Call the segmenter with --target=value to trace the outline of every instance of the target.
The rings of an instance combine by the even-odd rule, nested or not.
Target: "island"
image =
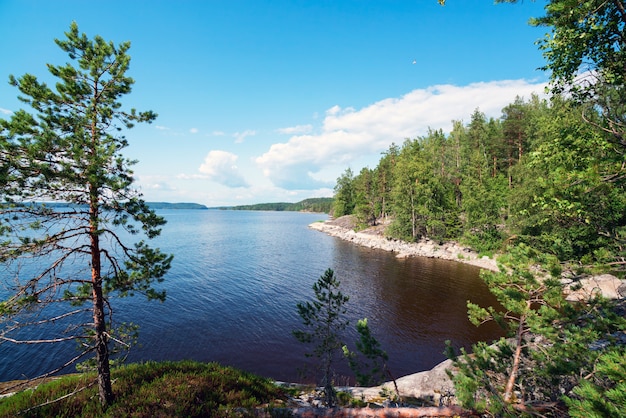
[[[231,206],[227,206],[215,208],[215,209],[228,210],[245,210],[268,211],[287,211],[310,212],[329,213],[333,204],[334,198],[330,197],[324,198],[309,198],[296,203],[281,202],[271,203],[263,203],[247,205]]]

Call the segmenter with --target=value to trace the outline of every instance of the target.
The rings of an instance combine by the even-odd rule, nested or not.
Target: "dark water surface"
[[[451,340],[456,347],[466,347],[479,340],[492,340],[500,334],[496,327],[475,327],[467,321],[466,304],[468,299],[483,305],[493,304],[494,300],[479,277],[477,268],[454,262],[420,258],[398,259],[391,253],[363,248],[309,229],[307,224],[326,219],[326,215],[283,212],[170,210],[158,212],[168,220],[162,234],[153,244],[175,255],[173,266],[162,286],[168,291],[165,303],[147,301],[140,296],[113,301],[116,321],[131,321],[140,325],[140,346],[132,348],[129,361],[192,359],[202,361],[215,361],[279,380],[303,381],[298,372],[309,361],[304,355],[306,348],[292,336],[292,330],[301,327],[295,304],[313,297],[312,285],[327,268],[333,268],[341,283],[342,292],[350,297],[347,307],[351,324],[355,325],[357,319],[367,317],[372,331],[389,355],[389,367],[396,377],[428,369],[444,359],[444,340]],[[20,378],[41,372],[75,353],[73,346],[14,346],[7,343],[0,345],[0,380]],[[355,333],[351,328],[345,339],[354,348]],[[347,376],[350,372],[343,366],[338,372]]]

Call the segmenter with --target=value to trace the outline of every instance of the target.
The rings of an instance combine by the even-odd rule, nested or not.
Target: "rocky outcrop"
[[[466,417],[475,416],[475,414],[458,406],[450,406],[448,407],[432,407],[410,408],[300,408],[289,410],[287,416],[292,416],[302,418],[374,418],[378,417],[385,418],[404,418],[449,417]]]
[[[309,227],[327,234],[353,243],[361,246],[389,251],[395,253],[398,258],[418,256],[461,262],[497,272],[498,270],[495,260],[485,256],[481,257],[474,251],[468,248],[461,246],[455,242],[451,242],[440,244],[428,239],[422,239],[420,242],[412,243],[386,237],[381,234],[379,229],[367,230],[358,232],[335,223],[335,221],[327,221],[312,223]]]
[[[384,236],[382,227],[375,227],[358,232],[354,232],[354,223],[351,217],[345,217],[335,220],[312,223],[309,227],[327,234],[353,243],[361,246],[393,252],[399,258],[415,256],[455,261],[472,265],[491,271],[499,271],[495,260],[485,256],[481,257],[474,251],[453,242],[449,242],[441,244],[425,238],[415,243],[410,243]],[[609,274],[603,274],[577,280],[566,278],[562,280],[567,300],[574,302],[583,301],[588,301],[597,294],[609,299],[621,299],[626,298],[626,281]]]
[[[566,300],[574,302],[587,302],[597,295],[601,295],[606,298],[611,299],[621,299],[626,297],[626,280],[622,280],[610,274],[603,274],[575,281],[568,279],[563,279],[564,289],[566,296]]]
[[[454,404],[453,391],[453,383],[446,370],[454,370],[452,360],[446,360],[429,370],[401,377],[394,382],[390,381],[376,387],[336,387],[337,391],[348,393],[354,398],[362,401],[372,406],[383,407],[392,407],[396,409],[403,405],[395,403],[398,394],[401,400],[418,399],[420,404],[436,407]],[[291,399],[289,406],[299,408],[322,408],[322,388],[310,388],[300,385],[281,382],[276,382],[281,385],[291,387],[299,387],[303,389],[298,396]]]
[[[454,391],[453,383],[447,373],[447,370],[453,370],[452,360],[446,360],[429,370],[405,376],[396,380],[395,384],[397,385],[398,393],[402,398],[411,398],[420,399],[433,405],[438,405],[445,404],[444,398],[450,395]],[[393,382],[387,382],[380,386],[365,388],[356,387],[339,389],[351,393],[354,398],[361,399],[367,402],[380,401],[384,394],[395,395],[395,387]]]

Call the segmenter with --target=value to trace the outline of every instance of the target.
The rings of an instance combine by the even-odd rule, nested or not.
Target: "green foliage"
[[[511,404],[514,389],[520,382],[530,381],[522,375],[527,372],[520,366],[524,361],[529,334],[540,334],[548,324],[560,317],[560,310],[564,303],[560,284],[556,279],[561,271],[553,267],[559,263],[554,259],[523,245],[510,248],[507,254],[499,259],[500,272],[481,272],[481,276],[502,307],[500,310],[494,307],[483,308],[468,302],[468,309],[470,321],[477,326],[488,321],[494,321],[508,332],[508,336],[516,338],[513,343],[503,342],[499,347],[500,354],[509,360],[498,361],[500,367],[508,363],[505,375],[508,384],[495,395],[505,403]],[[532,272],[531,267],[540,265],[546,270],[536,272],[543,277],[538,277]],[[529,390],[521,389],[522,394]],[[495,373],[502,373],[501,369]]]
[[[338,179],[334,190],[335,192],[332,214],[334,217],[338,217],[352,214],[356,203],[354,187],[354,175],[351,169],[347,168],[344,172]]]
[[[568,405],[589,405],[583,397],[593,397],[584,377],[596,375],[592,365],[601,363],[605,353],[623,349],[618,337],[626,328],[626,320],[614,303],[598,298],[587,304],[569,304],[563,298],[561,285],[556,279],[560,277],[561,268],[557,259],[522,244],[511,248],[507,254],[498,258],[501,273],[487,272],[480,274],[499,301],[500,307],[482,307],[468,302],[468,314],[475,326],[493,320],[508,331],[508,339],[502,339],[494,345],[480,343],[473,346],[471,356],[463,350],[458,357],[449,346],[447,352],[460,372],[453,377],[458,397],[466,407],[496,415],[517,416],[521,411],[536,412],[547,405],[564,411],[563,393],[569,397]],[[599,376],[598,382],[605,382],[609,389],[613,384]]]
[[[0,401],[0,417],[24,416],[29,417],[119,417],[123,416],[144,417],[189,417],[212,416],[221,417],[254,415],[255,408],[271,408],[273,401],[286,400],[286,393],[267,379],[214,363],[183,362],[150,362],[143,364],[135,364],[113,369],[112,373],[116,383],[115,400],[105,411],[97,400],[97,389],[93,386],[95,374],[87,374],[66,376],[54,382],[39,385],[36,389],[24,391]],[[76,391],[74,395],[43,406],[37,406]],[[20,413],[30,408],[34,408],[25,413]]]
[[[450,135],[432,131],[425,137],[406,141],[400,150],[396,146],[382,157],[378,167],[355,176],[354,183],[358,184],[373,173],[383,172],[386,186],[372,188],[371,198],[358,202],[361,208],[384,206],[380,216],[390,214],[394,220],[387,234],[411,242],[425,235],[435,239],[460,239],[482,252],[490,253],[501,248],[508,236],[557,256],[562,260],[587,260],[592,263],[619,262],[624,255],[623,244],[626,233],[626,215],[624,160],[626,115],[624,35],[624,7],[621,1],[591,1],[551,0],[546,7],[546,15],[532,20],[533,25],[550,27],[552,31],[539,44],[546,58],[554,95],[549,102],[533,96],[526,102],[520,97],[502,109],[502,118],[488,120],[477,108],[466,126],[455,120]],[[516,3],[516,0],[500,0],[496,2]]]
[[[324,387],[325,401],[328,406],[333,406],[336,401],[336,394],[333,386],[334,376],[334,370],[333,365],[344,344],[341,342],[340,332],[344,330],[348,324],[344,317],[346,310],[345,304],[349,301],[349,297],[342,294],[339,288],[340,283],[332,269],[327,269],[312,287],[315,295],[313,300],[297,304],[297,310],[304,326],[304,330],[294,330],[293,334],[300,342],[314,345],[312,351],[308,356],[315,356],[319,362],[318,366],[322,376],[322,386]]]
[[[620,339],[626,328],[623,307],[599,298],[580,304],[564,304],[556,278],[561,277],[557,259],[540,256],[547,253],[579,263],[578,274],[615,267],[623,273],[626,220],[624,161],[626,115],[624,34],[625,14],[623,1],[590,1],[550,0],[545,6],[546,15],[532,20],[532,25],[549,27],[550,31],[539,43],[547,63],[544,69],[550,73],[553,96],[549,104],[532,98],[530,104],[518,100],[503,109],[500,142],[482,126],[476,113],[466,131],[457,124],[451,136],[467,164],[456,164],[459,175],[457,202],[463,209],[464,224],[475,230],[464,230],[466,242],[478,241],[475,232],[481,233],[486,225],[510,236],[506,243],[521,242],[502,260],[501,273],[483,275],[504,309],[469,304],[470,317],[476,324],[493,319],[516,335],[513,340],[502,340],[493,346],[477,344],[471,357],[463,349],[460,357],[452,356],[460,371],[455,378],[457,394],[466,406],[496,416],[514,416],[526,414],[586,417],[623,416],[626,409],[624,347]],[[485,187],[485,172],[490,155],[494,174],[506,174],[509,191],[498,188],[500,195]],[[504,215],[500,224],[477,221],[475,215],[495,220],[497,211]],[[497,0],[496,3],[518,3],[514,0]]]
[[[540,334],[548,324],[560,317],[560,310],[564,302],[559,283],[548,276],[537,278],[529,268],[536,265],[553,265],[557,261],[522,245],[511,248],[506,256],[500,257],[500,272],[482,272],[481,276],[502,307],[484,307],[468,302],[468,310],[470,321],[477,326],[492,320],[506,330],[511,340],[501,339],[494,347],[481,342],[472,347],[473,357],[463,351],[460,359],[455,357],[455,366],[459,367],[459,374],[454,377],[455,387],[464,406],[493,413],[513,414],[514,405],[530,403],[535,399],[517,399],[515,392],[527,397],[535,396],[535,388],[525,386],[535,380],[531,378],[536,371],[532,369],[527,349],[532,334]],[[554,273],[561,273],[558,269],[548,268]]]
[[[547,62],[544,70],[549,71],[558,91],[572,87],[581,71],[595,71],[600,81],[616,85],[623,86],[626,81],[624,71],[626,59],[623,54],[624,6],[620,1],[595,1],[577,2],[566,0],[551,0],[546,7],[546,15],[532,20],[533,25],[551,27],[554,32],[552,36],[547,36],[539,43]],[[587,96],[597,87],[590,83],[581,83],[576,91]]]
[[[507,405],[503,398],[504,376],[510,367],[511,361],[512,349],[510,345],[505,339],[501,339],[497,343],[490,345],[484,342],[479,342],[472,347],[472,354],[468,353],[463,347],[458,355],[448,340],[446,344],[446,355],[454,361],[454,365],[458,370],[454,375],[448,372],[455,385],[455,395],[463,407],[482,413],[487,411],[495,416],[502,414],[504,410],[508,409]]]
[[[615,151],[614,138],[598,127],[604,123],[603,115],[572,100],[556,96],[549,101],[533,96],[527,101],[519,98],[504,108],[501,119],[488,119],[478,109],[473,113],[469,125],[454,121],[452,131],[447,135],[440,131],[431,131],[424,137],[406,140],[401,148],[394,145],[381,158],[375,169],[364,168],[356,177],[349,171],[337,180],[336,214],[355,213],[362,226],[374,225],[381,217],[391,216],[392,221],[385,234],[410,242],[426,237],[439,241],[450,240],[460,241],[481,253],[491,255],[504,249],[509,240],[524,243],[565,260],[587,259],[593,262],[613,263],[623,257],[623,242],[626,235],[626,197],[622,154]]]
[[[548,110],[544,120],[536,129],[538,138],[535,142],[533,152],[529,153],[523,167],[519,167],[517,171],[522,179],[522,186],[512,203],[512,223],[518,228],[521,239],[556,254],[562,259],[577,259],[594,254],[598,249],[603,248],[617,254],[620,250],[620,236],[624,231],[626,203],[623,182],[610,180],[613,172],[620,170],[622,157],[611,152],[612,146],[607,138],[588,124],[582,123],[580,119],[581,107],[559,99],[554,99],[552,107]]]
[[[367,227],[371,225],[375,225],[380,213],[380,209],[379,202],[377,198],[377,190],[375,173],[371,170],[367,168],[363,168],[353,182],[354,194],[354,207],[353,211],[360,225]]]
[[[538,43],[547,63],[542,69],[550,74],[552,91],[557,95],[565,93],[583,106],[585,118],[606,135],[607,139],[623,151],[626,146],[624,127],[626,126],[626,95],[624,95],[624,85],[626,81],[626,56],[624,52],[624,35],[625,11],[623,2],[618,0],[605,1],[595,0],[586,1],[552,0],[546,4],[544,16],[532,19],[530,23],[535,26],[549,27],[550,31]],[[595,121],[593,115],[598,110],[602,117],[599,121]],[[516,0],[498,0],[515,4]]]
[[[455,224],[454,214],[456,213],[453,188],[441,176],[443,170],[434,159],[434,152],[438,150],[443,140],[443,134],[437,131],[420,140],[406,140],[397,159],[393,177],[394,181],[391,193],[392,200],[390,204],[393,213],[394,221],[389,231],[392,236],[409,241],[414,241],[424,236],[429,236],[435,239],[449,237],[451,232],[448,228]]]
[[[350,368],[354,372],[359,385],[369,387],[378,385],[384,382],[386,377],[388,356],[386,352],[382,350],[378,341],[371,333],[368,323],[367,318],[358,320],[356,327],[360,339],[356,341],[356,347],[361,356],[356,353],[349,350],[347,346],[342,347],[344,355],[348,360]]]
[[[8,120],[0,120],[0,153],[2,164],[0,179],[0,228],[5,238],[0,250],[0,259],[15,278],[7,299],[2,301],[4,313],[0,335],[8,338],[30,324],[44,325],[65,320],[65,334],[55,335],[45,329],[37,341],[80,340],[85,353],[96,351],[101,400],[108,404],[112,398],[109,370],[109,341],[111,334],[111,299],[140,293],[151,299],[164,300],[165,292],[157,287],[170,267],[172,256],[150,247],[136,235],[151,239],[159,235],[165,220],[155,214],[142,199],[139,191],[133,188],[132,162],[120,153],[129,144],[122,134],[138,123],[154,121],[156,115],[151,111],[139,112],[134,109],[124,109],[120,99],[130,93],[134,80],[126,74],[130,64],[129,41],[116,45],[96,35],[92,40],[79,32],[76,23],[72,23],[65,39],[55,42],[74,62],[59,66],[49,64],[47,68],[56,81],[54,90],[31,74],[18,78],[11,76],[9,82],[21,92],[20,98],[32,111],[19,110]],[[89,301],[93,310],[91,318],[86,319],[85,310],[75,308]],[[34,323],[31,319],[36,309],[42,316]],[[28,343],[27,334],[22,333],[17,339]],[[57,310],[46,308],[54,303]]]
[[[593,373],[588,380],[583,380],[580,385],[575,388],[572,395],[565,398],[565,402],[569,408],[568,412],[572,417],[581,418],[593,418],[608,417],[615,418],[622,417],[626,407],[626,349],[622,346],[610,350],[598,357]]]
[[[264,203],[249,205],[244,205],[222,208],[220,209],[237,210],[250,210],[273,211],[298,211],[309,212],[330,213],[334,200],[333,198],[309,198],[296,203],[276,202],[278,203]]]
[[[501,250],[504,237],[504,234],[493,226],[492,228],[467,234],[459,240],[465,245],[477,251],[481,256],[485,255],[492,257],[500,250]]]

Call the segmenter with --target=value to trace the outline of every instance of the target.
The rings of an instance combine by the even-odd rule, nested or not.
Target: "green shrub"
[[[160,416],[165,417],[185,417],[246,415],[243,411],[269,405],[275,400],[284,400],[287,396],[285,391],[270,380],[214,363],[201,363],[189,361],[176,362],[152,362],[125,366],[113,370],[112,375],[115,400],[106,411],[102,410],[97,394],[97,386],[93,384],[96,377],[94,373],[65,376],[56,381],[41,385],[34,390],[27,390],[0,400],[0,417],[13,417],[19,414],[25,417],[119,417],[123,416],[144,417]],[[60,398],[73,392],[78,392],[68,397],[43,406],[48,401]]]

